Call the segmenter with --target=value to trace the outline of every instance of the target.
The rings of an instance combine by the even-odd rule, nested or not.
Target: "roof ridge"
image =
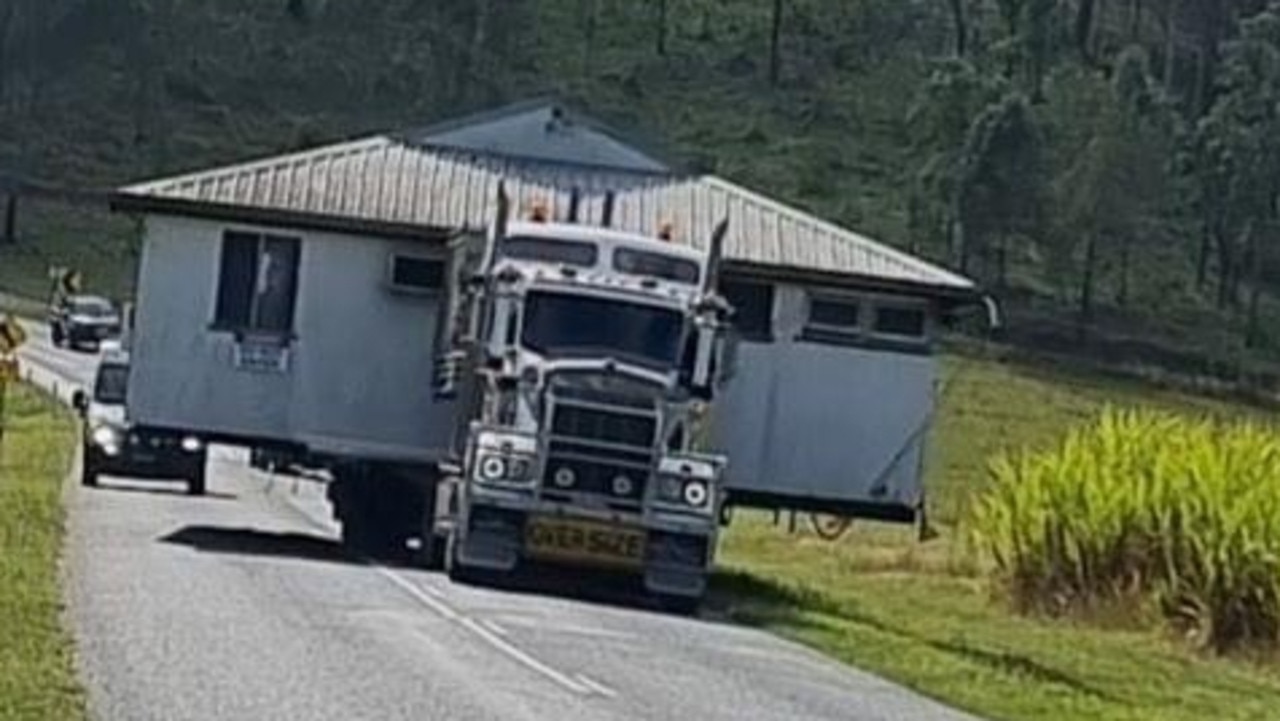
[[[385,134],[378,134],[335,143],[301,151],[225,164],[201,171],[193,171],[174,176],[154,178],[124,186],[117,192],[130,193],[146,192],[159,186],[179,186],[195,181],[215,178],[230,172],[245,173],[343,153],[367,150],[393,141]]]

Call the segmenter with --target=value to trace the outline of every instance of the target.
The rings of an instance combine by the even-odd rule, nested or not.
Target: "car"
[[[82,485],[92,487],[99,485],[99,475],[115,475],[133,478],[186,480],[189,495],[202,495],[206,493],[207,446],[199,437],[185,433],[137,427],[127,422],[125,405],[129,374],[128,354],[121,352],[114,352],[105,356],[98,368],[91,393],[76,391],[72,401],[82,419],[83,443]]]
[[[53,345],[57,347],[65,345],[72,348],[87,346],[100,349],[103,342],[119,337],[121,330],[121,315],[109,300],[98,296],[86,295],[70,295],[62,298],[51,306],[49,320]]]

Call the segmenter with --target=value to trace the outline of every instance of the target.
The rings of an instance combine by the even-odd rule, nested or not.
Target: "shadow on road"
[[[187,546],[203,552],[255,556],[273,557],[346,563],[359,563],[358,559],[350,557],[336,540],[298,533],[280,533],[247,528],[229,528],[206,526],[187,526],[158,540],[162,542]]]
[[[224,501],[235,500],[239,497],[234,494],[209,490],[202,496],[192,496],[187,493],[185,486],[173,485],[149,485],[134,484],[126,482],[120,483],[105,478],[95,490],[112,493],[130,493],[191,498],[193,500],[206,499]]]

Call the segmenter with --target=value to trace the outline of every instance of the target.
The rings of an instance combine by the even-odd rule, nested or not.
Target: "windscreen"
[[[98,318],[110,316],[114,312],[111,306],[106,300],[95,298],[83,298],[70,301],[70,310],[72,314]]]
[[[651,367],[668,368],[675,366],[679,360],[683,333],[683,316],[674,310],[627,302],[561,293],[532,292],[527,296],[522,341],[528,349],[553,357],[609,356],[621,360],[631,360]]]
[[[128,377],[128,367],[121,365],[102,365],[99,370],[94,391],[94,398],[96,402],[104,404],[117,405],[125,403]]]

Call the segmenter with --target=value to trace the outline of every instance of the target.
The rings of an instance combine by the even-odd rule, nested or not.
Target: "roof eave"
[[[457,229],[280,209],[203,201],[190,199],[138,194],[117,191],[109,196],[109,205],[113,212],[171,215],[254,225],[359,235],[371,235],[386,238],[434,242],[443,242],[457,234]]]
[[[927,298],[954,307],[981,304],[985,295],[981,288],[975,285],[960,285],[892,278],[791,266],[781,266],[747,261],[725,260],[725,272],[749,278],[876,292]]]

